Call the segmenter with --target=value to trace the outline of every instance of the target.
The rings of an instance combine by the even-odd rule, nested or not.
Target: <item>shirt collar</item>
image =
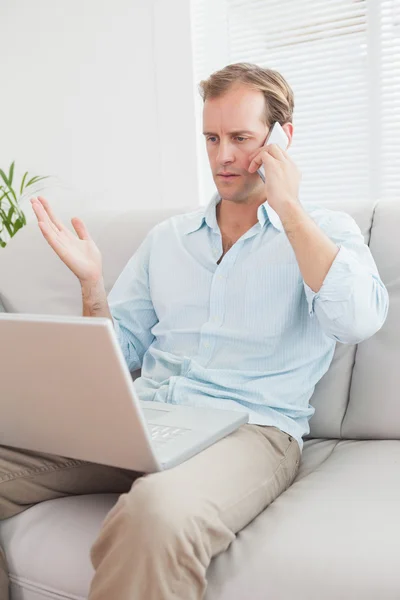
[[[195,213],[191,215],[187,215],[189,218],[189,222],[184,229],[184,234],[188,234],[200,229],[204,222],[215,232],[218,232],[218,225],[216,217],[216,206],[221,200],[220,195],[216,192],[206,207],[200,209]],[[258,207],[257,216],[259,222],[262,228],[269,221],[278,231],[283,232],[283,226],[279,217],[275,210],[270,207],[267,200]]]

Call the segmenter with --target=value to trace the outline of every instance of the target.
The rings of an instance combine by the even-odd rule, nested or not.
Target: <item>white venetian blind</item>
[[[281,0],[192,0],[192,17],[195,83],[208,77],[212,72],[232,62],[250,62],[277,70],[287,79],[295,94],[294,137],[290,152],[303,174],[301,198],[322,202],[340,197],[362,202],[387,197],[400,198],[400,0]],[[215,188],[211,177],[202,137],[202,101],[196,89],[198,144],[202,185],[201,196],[205,203]]]
[[[382,0],[378,3],[381,9],[380,28],[380,34],[381,38],[379,67],[381,76],[380,84],[381,94],[381,106],[379,120],[382,131],[381,149],[382,148],[380,169],[382,182],[382,196],[397,198],[400,202],[400,0]]]

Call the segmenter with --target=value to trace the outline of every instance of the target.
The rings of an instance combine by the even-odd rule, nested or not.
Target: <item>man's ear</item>
[[[291,146],[294,130],[293,124],[291,123],[285,123],[282,127],[289,139],[289,143],[287,149]]]

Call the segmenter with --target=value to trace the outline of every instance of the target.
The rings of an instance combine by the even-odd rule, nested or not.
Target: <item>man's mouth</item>
[[[218,174],[218,176],[222,178],[227,179],[233,178],[238,176],[240,175],[232,174]]]

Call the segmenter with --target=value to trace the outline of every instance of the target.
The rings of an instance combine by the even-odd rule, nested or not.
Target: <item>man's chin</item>
[[[222,199],[234,202],[241,202],[246,199],[246,195],[243,189],[237,190],[239,189],[231,189],[226,186],[220,186],[216,185],[219,195]]]
[[[218,192],[222,199],[222,200],[226,200],[228,202],[236,202],[234,203],[238,204],[241,202],[246,202],[246,198],[242,195],[234,194],[226,194],[222,192]]]

